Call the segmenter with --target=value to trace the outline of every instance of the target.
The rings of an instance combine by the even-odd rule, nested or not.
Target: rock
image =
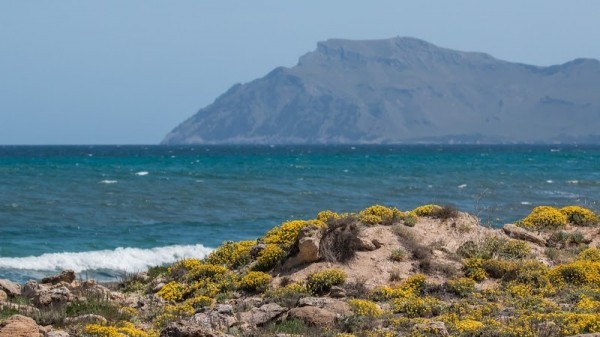
[[[39,314],[39,309],[29,305],[20,304],[7,302],[0,302],[0,309],[4,309],[7,308],[17,310],[20,314],[28,316],[33,316],[31,315]]]
[[[65,270],[60,273],[60,274],[48,276],[43,278],[42,279],[40,283],[45,284],[57,284],[61,282],[71,283],[75,280],[76,276],[74,271],[72,270]]]
[[[413,330],[420,331],[428,334],[428,336],[450,336],[447,330],[444,322],[438,321],[431,321],[424,323],[416,324],[413,326]]]
[[[344,288],[337,286],[332,286],[329,293],[329,296],[333,298],[342,298],[346,297],[346,292]]]
[[[363,237],[357,237],[355,241],[356,246],[359,250],[366,251],[372,251],[377,249],[377,248],[371,240],[367,238]]]
[[[220,314],[233,315],[234,312],[233,307],[232,305],[226,304],[220,304],[216,306],[215,310]]]
[[[313,226],[309,226],[301,229],[296,244],[298,251],[296,254],[290,257],[284,262],[283,267],[285,269],[292,268],[301,265],[316,262],[321,258],[319,251],[320,244],[323,233],[321,229]]]
[[[8,300],[8,296],[6,292],[2,290],[0,290],[0,302],[3,302]]]
[[[328,310],[316,307],[306,306],[291,309],[288,313],[288,318],[299,319],[305,322],[306,324],[323,328],[333,327],[336,319],[336,315]]]
[[[600,337],[600,333],[585,333],[587,334],[583,334],[571,335],[567,337]]]
[[[69,317],[64,320],[66,324],[71,325],[76,325],[99,324],[105,324],[108,322],[107,319],[102,316],[94,314],[84,314],[86,315],[82,315],[75,317]]]
[[[351,307],[344,301],[332,298],[320,297],[303,297],[298,302],[298,307],[311,306],[325,309],[341,317],[349,315],[352,313]]]
[[[91,296],[102,297],[107,298],[112,297],[112,292],[106,287],[98,283],[94,280],[89,280],[81,283],[79,290],[86,296]]]
[[[36,306],[63,305],[73,300],[74,298],[69,289],[60,283],[55,285],[45,284],[40,284],[35,281],[29,281],[23,286],[22,295],[32,300]]]
[[[275,303],[269,303],[265,304],[258,308],[252,308],[250,311],[241,313],[241,318],[240,320],[254,326],[259,326],[267,323],[275,319],[286,311],[287,309]]]
[[[531,242],[542,246],[546,246],[546,240],[540,236],[534,233],[530,232],[523,228],[517,226],[513,224],[505,224],[502,228],[506,235],[512,238],[518,239]]]
[[[39,330],[38,326],[34,320],[28,317],[20,315],[13,315],[0,324],[0,337],[36,337],[40,336]]]
[[[227,334],[219,333],[215,333],[203,331],[202,327],[198,326],[194,326],[192,322],[186,321],[182,321],[178,322],[172,323],[160,332],[160,337],[234,337]]]
[[[217,333],[221,333],[225,331],[230,327],[237,323],[237,320],[232,311],[230,314],[222,313],[215,311],[210,311],[205,313],[197,313],[192,317],[191,322],[195,325],[200,327],[204,332]]]
[[[54,331],[50,331],[45,334],[44,337],[70,337],[70,335],[68,332],[61,330],[52,330]]]
[[[8,280],[4,279],[0,279],[0,290],[2,290],[10,297],[18,296],[21,294],[21,290],[20,286]]]

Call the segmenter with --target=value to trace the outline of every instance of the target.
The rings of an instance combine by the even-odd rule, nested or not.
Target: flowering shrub
[[[588,248],[579,253],[577,257],[577,260],[586,261],[596,262],[600,262],[600,249],[598,248]]]
[[[184,259],[177,262],[171,266],[167,270],[168,274],[173,278],[178,279],[185,275],[190,271],[197,267],[203,263],[198,259]]]
[[[434,216],[442,207],[438,205],[432,204],[426,204],[428,205],[423,205],[418,207],[414,209],[409,213],[411,213],[418,216],[429,217]]]
[[[249,241],[229,242],[224,243],[210,254],[205,260],[206,264],[223,265],[231,268],[235,268],[246,264],[250,262],[250,251],[258,242],[254,240],[247,240]]]
[[[257,258],[256,263],[253,268],[255,270],[262,271],[266,271],[272,269],[281,259],[285,255],[285,251],[276,244],[267,244],[265,248],[260,252]]]
[[[482,281],[487,278],[487,274],[483,267],[483,259],[477,258],[471,258],[463,260],[463,269],[466,276],[478,282]]]
[[[212,298],[207,296],[199,295],[201,296],[194,297],[186,301],[187,303],[195,308],[210,307],[214,304],[215,300]]]
[[[316,219],[324,223],[328,223],[328,221],[334,220],[339,218],[340,216],[338,213],[328,210],[324,211],[322,211],[318,213]]]
[[[375,303],[367,300],[356,299],[352,299],[348,301],[348,303],[352,309],[355,315],[362,316],[370,318],[377,318],[383,314],[383,310]]]
[[[281,287],[279,287],[268,291],[265,295],[268,297],[273,298],[304,297],[311,295],[306,285],[299,283],[294,282]]]
[[[404,217],[404,213],[394,208],[389,208],[384,206],[378,205],[374,205],[365,209],[359,213],[358,217],[360,221],[367,225],[372,226],[382,223],[387,224],[391,224],[395,220],[399,220]]]
[[[456,322],[455,324],[455,328],[461,333],[470,333],[475,332],[480,329],[484,327],[483,323],[479,321],[468,319],[464,319],[466,320],[461,320]]]
[[[392,306],[394,312],[403,314],[410,318],[419,317],[430,317],[438,315],[442,309],[442,302],[436,298],[428,296],[424,296],[420,297],[416,296],[412,296],[407,298],[400,298],[394,299]]]
[[[600,262],[582,261],[580,260],[569,263],[556,266],[550,270],[550,279],[554,282],[559,284],[563,283],[575,285],[589,285],[597,287],[600,287]]]
[[[567,206],[560,209],[560,212],[566,216],[568,221],[573,224],[579,226],[593,226],[598,224],[599,222],[598,216],[590,210],[579,206]]]
[[[475,283],[474,279],[462,277],[464,278],[453,279],[448,281],[447,284],[450,291],[461,297],[465,297],[471,294],[475,289]]]
[[[327,269],[322,271],[313,273],[307,276],[307,288],[313,293],[320,293],[325,292],[330,290],[332,286],[342,285],[346,280],[347,276],[345,272],[341,270],[337,269]]]
[[[227,268],[221,265],[205,264],[200,264],[191,269],[186,276],[186,280],[196,280],[204,278],[215,278],[226,274],[230,271]]]
[[[184,286],[176,281],[171,281],[165,285],[158,291],[157,295],[167,301],[177,301],[182,300],[184,292]]]
[[[290,247],[295,241],[299,234],[301,229],[308,226],[326,227],[326,224],[321,221],[317,220],[312,220],[308,221],[302,220],[292,220],[284,223],[280,226],[275,227],[268,232],[264,238],[264,242],[268,244],[275,244],[279,245],[284,248]]]
[[[144,331],[137,328],[131,323],[127,322],[121,322],[116,326],[107,326],[96,324],[90,324],[86,326],[85,331],[89,336],[96,337],[158,337],[159,333],[153,330],[149,332]]]
[[[557,209],[553,207],[547,206],[539,206],[534,208],[530,214],[518,223],[520,226],[530,229],[554,229],[564,227],[567,223],[567,216]]]
[[[242,277],[239,283],[239,288],[248,291],[261,291],[265,290],[269,283],[271,282],[272,278],[270,275],[263,272],[252,271]]]

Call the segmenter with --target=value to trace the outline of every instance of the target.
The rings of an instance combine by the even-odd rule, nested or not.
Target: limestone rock
[[[321,257],[319,251],[320,244],[323,233],[321,229],[313,226],[309,226],[301,229],[301,230],[298,236],[297,243],[298,253],[285,260],[283,267],[286,268],[293,268],[293,267],[318,261]]]
[[[74,271],[72,270],[66,270],[64,271],[63,271],[59,274],[49,276],[42,278],[41,282],[39,283],[46,284],[57,284],[61,282],[71,283],[75,280],[76,276]]]
[[[19,315],[13,315],[0,324],[0,337],[36,337],[40,336],[39,330],[38,326],[34,320],[28,317]]]
[[[7,295],[11,297],[18,296],[22,293],[21,292],[20,286],[8,280],[4,279],[0,279],[0,290],[3,290]]]
[[[546,240],[540,236],[534,233],[530,232],[523,228],[517,226],[513,224],[505,224],[502,228],[506,235],[512,238],[531,242],[542,246],[546,246]]]
[[[269,303],[257,308],[252,308],[250,311],[241,313],[241,321],[250,324],[248,325],[259,326],[269,322],[273,320],[285,312],[287,309],[275,303]]]
[[[87,296],[94,296],[107,298],[112,297],[112,292],[106,287],[98,283],[94,280],[89,280],[81,283],[78,289],[83,292]]]
[[[70,337],[70,335],[68,332],[61,330],[54,330],[46,333],[45,333],[44,337]]]
[[[333,298],[342,298],[346,297],[346,292],[344,288],[337,286],[332,286],[330,290],[329,295],[330,296]]]
[[[232,311],[229,314],[225,313],[221,313],[217,310],[204,313],[197,313],[192,317],[191,322],[195,325],[199,326],[204,332],[217,333],[221,333],[225,331],[230,327],[237,323],[237,320]]]
[[[40,284],[35,281],[28,281],[24,286],[22,292],[23,296],[31,299],[35,305],[39,306],[58,305],[62,305],[71,301],[75,298],[68,288],[60,283],[55,285],[45,284]]]
[[[344,301],[338,299],[322,297],[306,297],[300,299],[298,303],[298,307],[310,306],[325,309],[339,316],[346,316],[351,314],[352,310],[350,306]]]
[[[572,335],[568,337],[600,337],[600,333],[588,333],[586,334],[582,334]]]
[[[195,325],[189,321],[179,321],[171,324],[160,332],[160,337],[233,337],[233,336],[221,333],[216,333],[204,331],[202,327]]]
[[[333,327],[336,319],[336,315],[328,310],[316,307],[306,306],[291,309],[288,313],[288,318],[297,319],[304,321],[307,325],[317,326],[322,328]]]
[[[82,315],[75,317],[69,317],[65,319],[65,323],[71,325],[76,325],[99,324],[105,324],[108,322],[107,319],[102,316],[94,314],[84,314],[86,315]]]
[[[22,315],[31,316],[39,313],[39,309],[29,305],[20,304],[7,302],[0,302],[0,309],[8,308],[16,310]]]
[[[413,326],[413,330],[415,330],[420,331],[428,333],[429,336],[449,336],[449,334],[447,330],[444,322],[438,321],[431,321],[424,323],[416,324]]]
[[[0,290],[0,302],[3,302],[8,300],[8,296],[6,292],[2,290]]]

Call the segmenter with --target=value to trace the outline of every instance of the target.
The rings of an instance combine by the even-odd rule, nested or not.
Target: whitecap
[[[136,172],[135,175],[140,176],[145,176],[149,174],[149,172],[147,171],[138,171],[140,172]]]
[[[467,186],[467,184],[462,184],[457,187],[461,189],[468,187]]]
[[[572,184],[577,184],[580,182],[577,180],[568,180],[567,183]]]
[[[144,270],[152,266],[173,263],[184,258],[203,258],[213,250],[200,244],[195,245],[178,245],[159,247],[148,249],[119,247],[113,250],[105,250],[81,252],[46,253],[40,256],[18,257],[0,257],[0,268],[27,270],[49,271],[69,269],[79,272],[90,270],[109,270],[127,272],[134,272]]]
[[[519,204],[524,205],[531,205],[531,202],[525,201],[523,201]]]
[[[550,149],[550,152],[560,152],[560,149]]]
[[[117,180],[103,180],[98,183],[107,184],[116,184],[117,182]]]
[[[555,182],[552,180],[546,180],[546,184],[547,183],[551,184]]]

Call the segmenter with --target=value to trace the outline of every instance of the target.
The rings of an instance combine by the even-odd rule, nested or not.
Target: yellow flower
[[[252,271],[242,277],[239,283],[239,287],[244,290],[251,291],[260,291],[265,289],[273,278],[270,275],[263,272]]]
[[[560,209],[560,212],[564,214],[567,218],[569,222],[575,225],[582,226],[592,226],[597,225],[599,221],[598,217],[595,213],[588,209],[578,206],[567,206]]]
[[[383,310],[375,303],[367,300],[356,299],[352,299],[347,302],[351,307],[355,315],[362,316],[372,318],[377,318],[383,314]]]
[[[567,216],[557,209],[553,207],[547,206],[539,206],[535,207],[529,215],[518,223],[520,225],[523,227],[533,229],[537,228],[542,229],[554,229],[564,227],[567,223]]]
[[[329,290],[333,286],[340,285],[344,283],[347,277],[346,273],[344,271],[337,269],[327,269],[319,272],[315,272],[307,276],[307,288],[314,293],[321,293]]]

